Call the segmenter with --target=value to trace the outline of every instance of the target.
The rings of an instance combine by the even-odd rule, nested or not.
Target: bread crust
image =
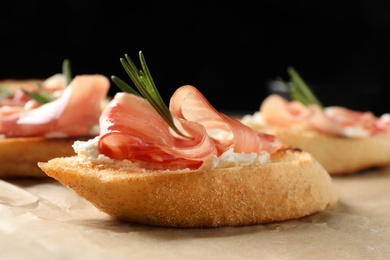
[[[363,138],[350,138],[323,134],[315,131],[292,128],[269,127],[249,125],[251,128],[272,134],[278,137],[280,141],[286,144],[301,148],[301,149],[310,153],[316,158],[331,175],[341,175],[352,174],[372,168],[390,166],[390,140],[389,136],[380,136],[380,135]]]
[[[47,161],[53,158],[57,157],[70,156],[75,155],[72,145],[77,140],[88,140],[92,136],[84,136],[86,137],[68,138],[51,138],[37,137],[15,138],[6,138],[0,139],[0,178],[19,178],[23,177],[44,178],[49,177],[36,165],[40,161]]]
[[[53,159],[47,162],[38,163],[39,167],[49,176],[57,180],[64,185],[73,189],[78,194],[89,201],[99,209],[115,218],[135,223],[167,227],[196,228],[250,225],[299,218],[315,213],[335,204],[339,198],[338,190],[334,185],[330,176],[318,162],[309,154],[298,149],[284,148],[272,155],[270,163],[254,166],[245,166],[207,170],[181,170],[173,171],[131,170],[124,168],[116,168],[103,164],[97,165],[83,160],[77,156]]]
[[[8,79],[0,80],[0,85],[6,86],[8,88],[16,89],[20,87],[21,86],[28,84],[37,83],[41,83],[45,80],[41,79],[34,79],[30,78],[32,79]]]

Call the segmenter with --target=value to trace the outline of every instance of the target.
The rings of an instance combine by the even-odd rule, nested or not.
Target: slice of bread
[[[17,138],[6,138],[0,139],[0,178],[19,178],[23,177],[44,178],[49,177],[38,167],[37,162],[41,161],[45,161],[57,157],[76,155],[71,145],[77,140],[86,140],[92,136],[84,136],[86,137],[70,138],[47,138],[39,137]]]
[[[57,157],[72,156],[76,154],[73,149],[72,145],[77,140],[85,141],[96,136],[99,132],[96,124],[87,134],[86,132],[84,136],[64,137],[44,137],[43,135],[37,136],[30,136],[26,137],[22,136],[18,137],[11,137],[0,134],[0,178],[19,178],[23,177],[44,178],[49,177],[36,165],[40,161],[45,161]],[[32,85],[34,86],[38,83],[42,83],[46,81],[42,79],[7,79],[0,81],[0,87],[4,90],[10,90],[13,92],[21,87],[24,87]],[[108,97],[102,102],[102,110],[109,100],[109,99]],[[56,80],[55,75],[48,80]],[[8,103],[1,105],[8,108]],[[14,105],[19,106],[20,104]]]
[[[369,111],[364,112],[349,109],[341,106],[323,107],[314,104],[304,105],[301,101],[287,99],[277,94],[272,94],[263,100],[258,110],[252,115],[245,115],[239,120],[244,124],[255,130],[268,133],[277,137],[282,143],[300,148],[312,154],[324,167],[332,175],[346,175],[360,172],[374,168],[390,166],[390,114],[384,114],[378,117]]]
[[[38,162],[39,167],[49,176],[57,180],[64,185],[71,188],[82,197],[88,200],[99,209],[115,218],[131,222],[166,227],[195,228],[249,225],[300,218],[325,209],[335,204],[339,198],[339,193],[329,174],[325,170],[309,153],[289,147],[285,147],[272,154],[270,162],[259,165],[219,168],[208,170],[185,170],[165,171],[138,169],[104,163],[96,164],[86,161],[84,157],[76,156],[51,159],[47,162]]]
[[[283,143],[298,147],[312,154],[324,167],[331,175],[342,175],[355,173],[372,168],[390,166],[390,138],[387,136],[379,135],[362,138],[351,138],[328,135],[313,131],[308,130],[281,128],[274,127],[268,132],[278,137]]]

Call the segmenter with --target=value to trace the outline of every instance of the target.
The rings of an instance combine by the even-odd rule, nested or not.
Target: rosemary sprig
[[[146,99],[153,107],[163,118],[174,131],[179,135],[185,137],[189,138],[179,130],[174,123],[172,115],[163,100],[154,82],[145,60],[143,53],[139,50],[139,57],[142,69],[138,69],[136,66],[127,54],[125,54],[125,58],[120,58],[120,62],[136,87],[137,90],[132,87],[122,80],[116,76],[111,76],[111,79],[122,91],[140,96]]]
[[[305,105],[311,104],[315,104],[321,107],[323,107],[322,103],[319,100],[314,94],[306,83],[296,70],[292,67],[287,67],[287,71],[290,76],[290,82],[288,83],[284,81],[279,77],[277,80],[283,82],[290,94],[292,98],[301,102]]]
[[[65,78],[65,86],[68,86],[72,80],[73,79],[71,66],[70,61],[69,59],[65,59],[62,64],[62,72]]]
[[[22,91],[28,96],[36,101],[41,104],[44,104],[55,100],[55,97],[48,92],[43,88],[41,84],[37,83],[36,83],[38,90],[39,91],[28,91],[22,87]],[[67,59],[65,59],[62,64],[62,72],[65,78],[65,86],[68,86],[72,80],[72,72],[70,64],[70,61]]]
[[[39,91],[27,91],[26,89],[22,88],[22,91],[31,98],[38,102],[38,103],[43,104],[50,102],[54,100],[54,97],[44,89],[40,83],[36,83],[37,87]]]

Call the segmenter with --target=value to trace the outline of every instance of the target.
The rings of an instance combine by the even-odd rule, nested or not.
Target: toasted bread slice
[[[364,138],[351,138],[328,135],[313,131],[307,130],[283,128],[274,127],[266,131],[276,136],[284,143],[297,147],[312,154],[327,171],[332,175],[342,175],[355,173],[372,168],[390,166],[390,137],[378,135]]]
[[[17,138],[6,138],[0,139],[0,178],[18,178],[22,177],[45,178],[49,177],[36,165],[40,161],[45,161],[57,157],[69,156],[76,155],[72,147],[73,143],[77,140],[86,140],[92,136],[84,136],[86,137],[70,138],[49,138],[39,137]]]
[[[362,112],[339,106],[324,107],[314,104],[306,105],[297,100],[289,100],[277,94],[272,94],[263,100],[258,111],[251,115],[245,115],[239,120],[244,124],[255,130],[268,133],[277,137],[282,143],[300,148],[312,154],[324,167],[332,175],[344,175],[356,173],[374,168],[390,166],[390,125],[389,114],[384,114],[377,118],[371,111]]]
[[[187,170],[163,171],[128,168],[119,165],[116,167],[109,164],[96,164],[86,161],[80,156],[53,159],[46,162],[38,163],[39,167],[48,175],[74,190],[82,197],[88,200],[99,209],[115,218],[135,223],[169,227],[194,228],[249,225],[300,218],[325,209],[338,201],[339,197],[338,189],[334,185],[330,176],[325,170],[310,154],[299,149],[284,148],[273,154],[269,163],[259,165],[222,168],[207,170]]]
[[[77,140],[85,141],[99,134],[98,128],[93,127],[91,131],[84,136],[51,138],[42,136],[16,137],[8,137],[0,136],[0,178],[19,178],[23,177],[42,178],[49,178],[38,166],[37,163],[40,161],[47,161],[50,159],[57,157],[61,157],[72,156],[76,154],[73,149],[72,145]],[[6,89],[15,90],[23,86],[40,83],[44,83],[45,79],[6,79],[4,80],[0,80],[0,86]],[[109,101],[109,97],[107,97],[102,103],[102,110]]]

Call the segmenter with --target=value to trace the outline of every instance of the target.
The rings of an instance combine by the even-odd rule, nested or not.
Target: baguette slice
[[[94,164],[79,156],[57,158],[44,162],[38,162],[39,167],[49,176],[72,189],[82,197],[89,201],[100,210],[118,219],[136,223],[166,227],[196,228],[249,225],[300,218],[325,209],[335,204],[339,198],[339,193],[330,176],[320,164],[307,152],[289,147],[284,147],[272,155],[269,163],[253,166],[244,166],[206,170],[187,170],[163,171],[128,168],[117,165],[117,167],[107,164]]]
[[[98,135],[98,128],[92,127],[89,133],[85,133],[85,136],[52,138],[41,136],[17,137],[5,137],[1,134],[0,141],[0,178],[21,178],[25,177],[40,178],[49,178],[38,166],[37,163],[40,161],[47,161],[52,158],[61,157],[72,156],[76,154],[73,149],[72,145],[76,140],[85,141]],[[22,86],[34,85],[38,83],[42,84],[43,83],[51,80],[55,83],[60,74],[57,74],[52,77],[45,80],[43,79],[6,79],[0,81],[0,86],[13,91],[18,89]],[[106,97],[102,102],[102,110],[109,101],[109,97]],[[84,109],[90,109],[88,106]],[[46,84],[50,85],[50,82]]]
[[[47,175],[37,166],[37,162],[45,158],[48,159],[55,158],[50,155],[70,156],[74,154],[73,150],[71,146],[73,139],[54,139],[46,143],[44,138],[38,137],[32,138],[6,138],[0,139],[0,178],[30,177],[47,178]],[[4,86],[7,88],[15,90],[21,86],[38,83],[42,83],[44,79],[5,79],[0,81],[0,86]]]
[[[312,154],[332,176],[339,175],[353,174],[359,172],[372,168],[385,167],[390,165],[390,140],[389,136],[378,135],[365,138],[351,138],[328,135],[313,131],[307,130],[282,128],[274,127],[267,131],[267,132],[276,136],[284,143],[297,147]]]
[[[69,156],[76,155],[71,145],[77,140],[88,140],[92,136],[84,136],[86,137],[68,138],[47,138],[39,137],[17,138],[8,138],[0,139],[0,178],[20,178],[24,177],[41,178],[48,178],[48,176],[38,167],[37,162],[44,161],[57,157]]]
[[[378,117],[369,111],[358,111],[339,106],[321,107],[315,104],[305,105],[297,100],[290,100],[277,94],[271,94],[263,100],[258,110],[252,115],[245,115],[239,120],[244,124],[255,130],[268,133],[277,137],[282,143],[300,148],[312,154],[324,167],[332,175],[345,175],[352,174],[375,168],[390,166],[390,114],[384,114]]]

